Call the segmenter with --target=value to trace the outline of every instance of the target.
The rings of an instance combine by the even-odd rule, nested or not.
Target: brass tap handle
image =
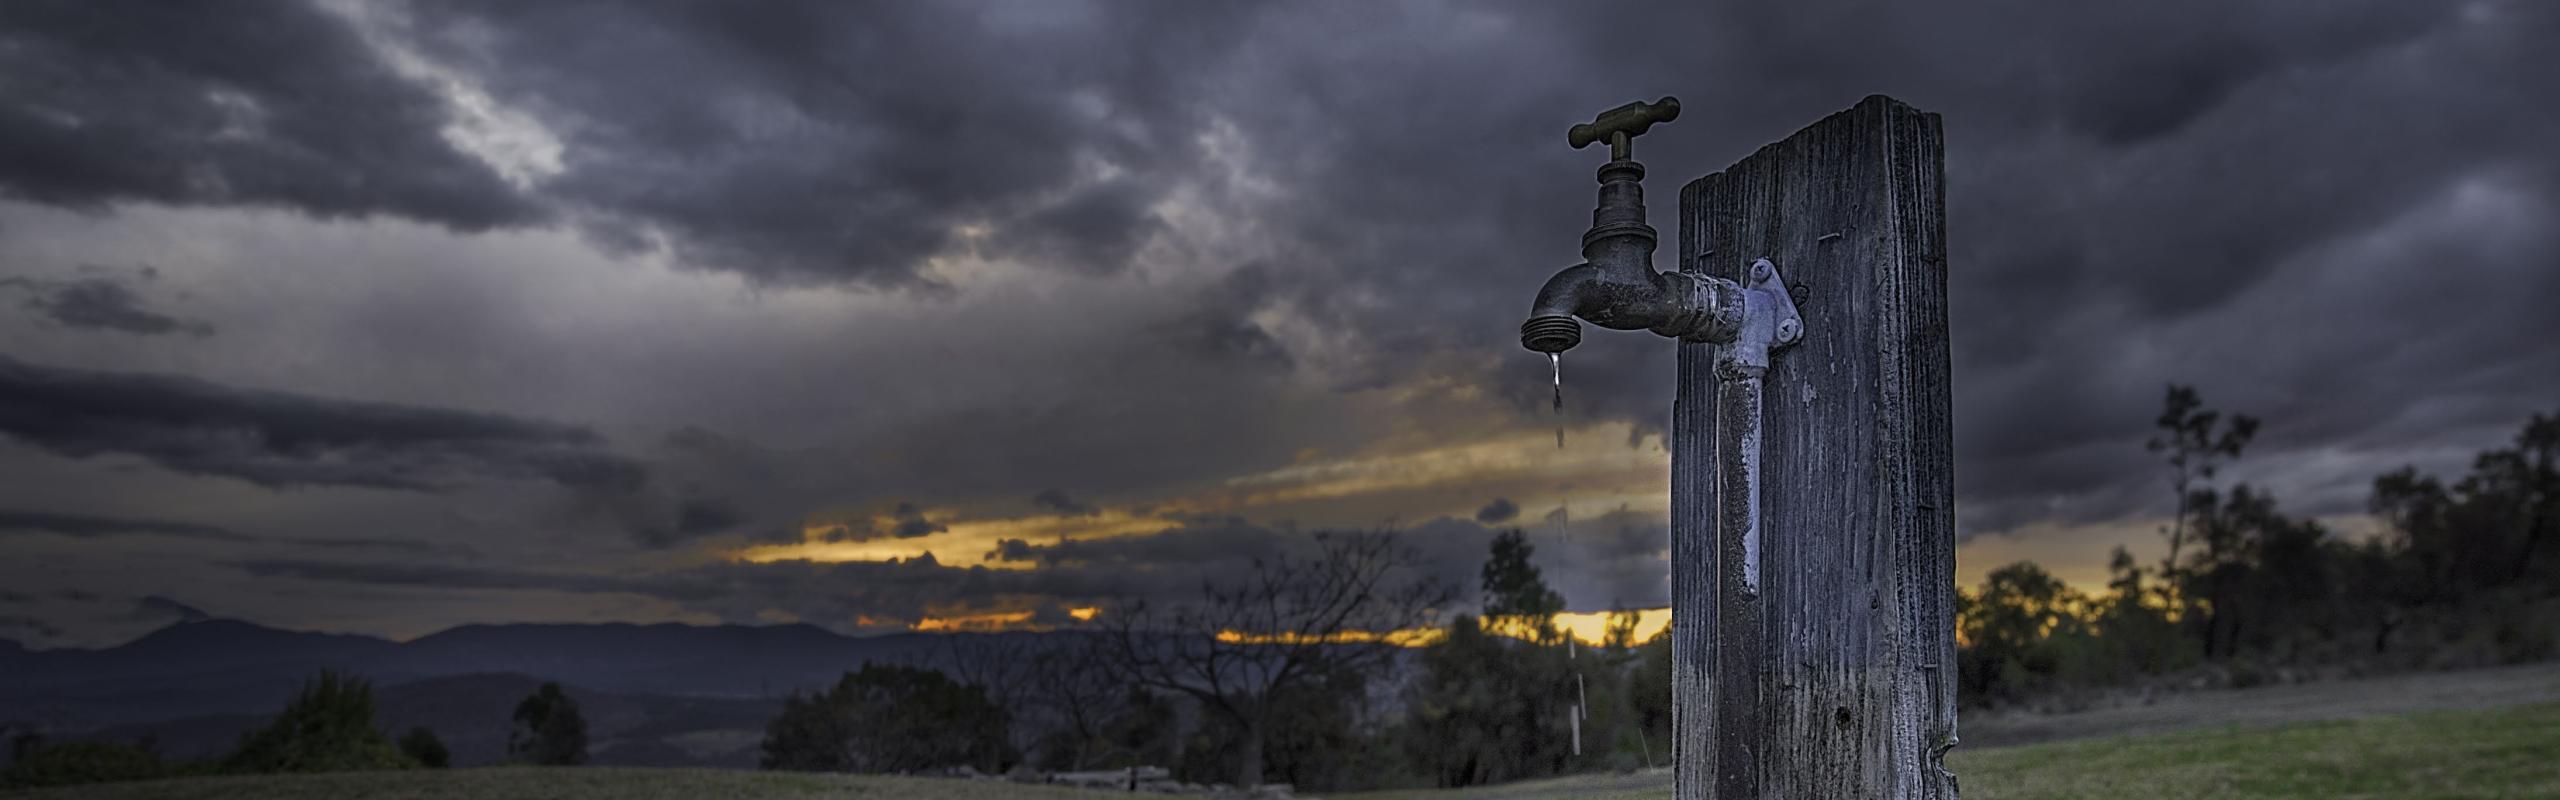
[[[1580,149],[1598,141],[1607,140],[1612,145],[1612,160],[1631,160],[1631,138],[1645,133],[1654,123],[1674,121],[1679,114],[1680,106],[1676,98],[1667,96],[1651,104],[1637,101],[1603,112],[1593,122],[1572,126],[1567,138],[1573,148]]]

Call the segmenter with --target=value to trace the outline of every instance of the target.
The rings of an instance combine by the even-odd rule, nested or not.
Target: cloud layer
[[[1646,335],[1595,335],[1564,359],[1566,413],[1547,410],[1548,369],[1511,335],[1535,285],[1574,259],[1596,157],[1564,147],[1563,129],[1631,98],[1677,94],[1689,112],[1638,141],[1665,231],[1678,187],[1871,92],[1946,115],[1959,520],[1971,536],[2067,538],[2094,562],[2164,509],[2168,494],[2141,443],[2165,383],[2198,384],[2210,403],[2269,421],[2234,476],[2274,487],[2292,512],[2355,514],[2370,476],[2403,463],[2450,468],[2560,395],[2560,115],[2541,99],[2560,89],[2560,11],[2535,2],[1790,3],[754,4],[418,1],[221,8],[28,2],[0,7],[0,320],[0,507],[19,508],[10,579],[136,574],[115,596],[182,596],[216,610],[284,605],[184,584],[183,563],[448,619],[549,615],[601,595],[648,597],[648,612],[886,627],[955,609],[1030,608],[1117,590],[1163,591],[1322,530],[1400,526],[1463,579],[1493,525],[1569,520],[1543,555],[1576,609],[1659,601],[1668,344]],[[334,540],[400,540],[443,549],[410,553],[332,549]],[[163,555],[133,545],[143,534],[187,542]]]
[[[380,403],[341,401],[276,392],[245,390],[187,378],[55,368],[0,358],[0,433],[63,456],[81,458],[107,454],[132,455],[180,472],[237,478],[272,489],[311,485],[438,491],[475,477],[542,478],[580,489],[630,492],[646,480],[645,466],[605,450],[597,433],[578,427],[493,414]]]

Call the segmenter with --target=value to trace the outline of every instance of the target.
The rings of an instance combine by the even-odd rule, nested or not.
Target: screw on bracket
[[[1730,328],[1730,334],[1712,339],[1722,345],[1718,357],[1719,372],[1730,377],[1746,374],[1755,377],[1767,368],[1771,351],[1792,345],[1802,338],[1802,322],[1780,270],[1770,259],[1762,258],[1754,261],[1748,271],[1750,280],[1748,285],[1732,284],[1728,290],[1739,297],[1741,309],[1739,323]],[[1731,283],[1719,278],[1707,278],[1718,283]]]

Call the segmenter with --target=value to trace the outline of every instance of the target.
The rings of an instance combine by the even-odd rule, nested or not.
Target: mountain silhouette
[[[955,638],[992,637],[1040,642],[1047,636],[1038,633],[844,635],[806,624],[764,626],[660,624],[514,624],[461,626],[405,642],[359,635],[291,631],[234,620],[181,621],[121,645],[96,649],[28,650],[12,641],[0,646],[0,662],[10,679],[0,682],[0,723],[59,733],[73,733],[184,718],[272,714],[312,675],[326,668],[362,675],[381,688],[408,685],[439,686],[430,679],[511,673],[595,692],[680,698],[777,700],[795,690],[824,688],[867,661],[931,665],[946,657]]]

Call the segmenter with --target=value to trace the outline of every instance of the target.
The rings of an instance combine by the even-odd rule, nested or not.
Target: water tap
[[[1802,328],[1774,265],[1764,259],[1753,263],[1749,284],[1713,276],[1655,271],[1652,261],[1659,235],[1647,222],[1641,184],[1645,169],[1632,156],[1632,141],[1655,124],[1677,119],[1681,108],[1676,98],[1666,97],[1652,103],[1634,102],[1606,111],[1589,123],[1571,126],[1567,141],[1577,150],[1605,140],[1610,146],[1610,160],[1598,169],[1599,192],[1591,227],[1581,236],[1584,262],[1561,270],[1542,286],[1520,331],[1523,347],[1554,355],[1577,345],[1581,337],[1580,320],[1615,330],[1644,330],[1692,341],[1724,343],[1755,339],[1774,347],[1792,343]],[[1765,365],[1765,349],[1757,359]]]

